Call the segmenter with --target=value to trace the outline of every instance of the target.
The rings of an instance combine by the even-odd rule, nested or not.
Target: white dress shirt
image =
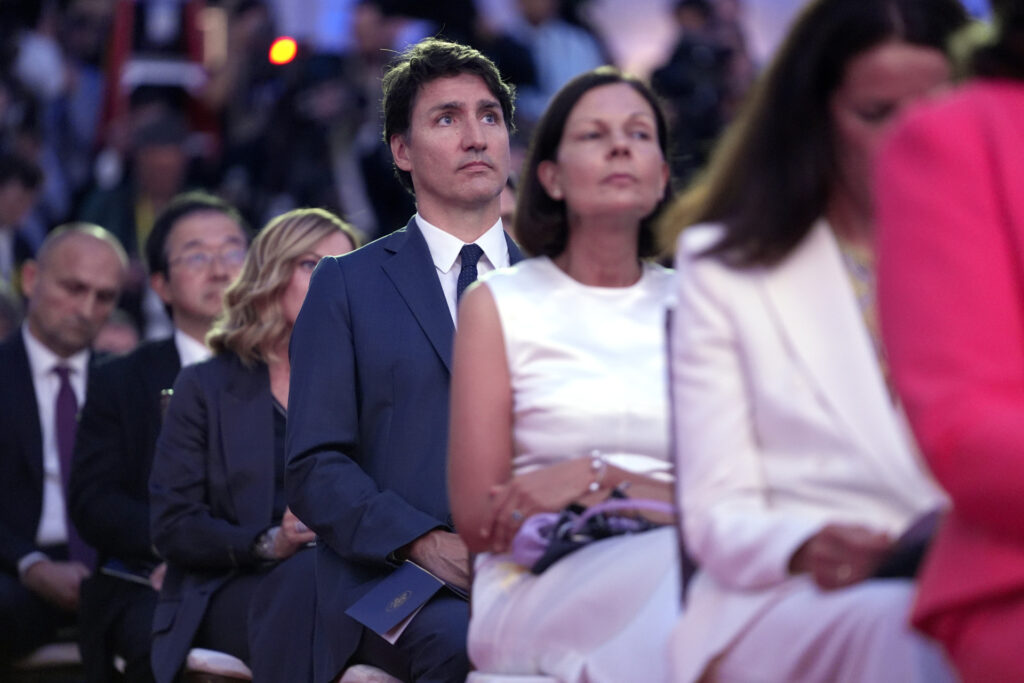
[[[211,350],[204,344],[183,332],[179,329],[175,328],[174,333],[174,343],[179,356],[180,363],[183,368],[187,366],[207,360],[212,356]]]
[[[11,227],[0,226],[0,288],[9,287],[13,279],[15,268],[14,248],[15,234],[15,229]]]
[[[457,320],[457,287],[461,266],[460,252],[465,243],[460,239],[427,221],[418,212],[415,218],[427,243],[453,322]],[[478,276],[495,269],[509,266],[509,255],[501,218],[474,242],[482,249],[483,254],[477,265]]]
[[[47,546],[67,543],[66,513],[55,421],[55,402],[60,386],[60,380],[54,369],[58,364],[69,367],[69,380],[79,406],[83,406],[86,397],[87,369],[90,351],[85,349],[66,359],[60,358],[33,336],[26,325],[22,325],[22,333],[32,377],[42,435],[44,484],[42,513],[36,535],[36,546]]]

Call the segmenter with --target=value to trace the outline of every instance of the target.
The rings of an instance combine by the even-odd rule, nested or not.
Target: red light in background
[[[297,44],[295,40],[286,36],[276,38],[272,44],[269,51],[269,61],[274,64],[279,65],[287,64],[293,60],[297,53]]]

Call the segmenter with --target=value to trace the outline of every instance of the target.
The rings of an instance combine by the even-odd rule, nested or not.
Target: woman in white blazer
[[[760,681],[943,681],[952,677],[939,649],[906,625],[914,587],[911,579],[873,579],[897,537],[922,516],[941,507],[945,499],[922,466],[888,387],[874,320],[872,228],[869,171],[875,145],[896,113],[907,103],[948,84],[951,72],[942,46],[965,18],[955,0],[818,0],[805,10],[743,113],[716,154],[704,182],[683,196],[664,220],[667,227],[704,223],[684,231],[677,244],[678,296],[671,347],[680,503],[685,544],[700,568],[688,587],[686,610],[673,637],[675,680]]]

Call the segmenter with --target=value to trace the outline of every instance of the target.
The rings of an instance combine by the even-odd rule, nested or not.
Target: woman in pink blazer
[[[1017,0],[994,0],[1002,25],[1001,38],[975,60],[979,78],[953,97],[913,113],[892,139],[879,168],[878,207],[881,227],[879,281],[881,320],[894,379],[928,464],[953,501],[953,509],[940,530],[923,569],[913,623],[942,642],[965,682],[1024,680],[1024,661],[1020,648],[1024,626],[1024,5]]]

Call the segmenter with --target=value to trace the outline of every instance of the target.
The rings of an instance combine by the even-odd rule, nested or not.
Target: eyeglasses
[[[217,252],[201,251],[193,251],[170,260],[168,264],[175,265],[180,264],[192,271],[202,271],[208,269],[214,261],[225,267],[240,267],[246,257],[246,249],[239,247],[234,247]]]

